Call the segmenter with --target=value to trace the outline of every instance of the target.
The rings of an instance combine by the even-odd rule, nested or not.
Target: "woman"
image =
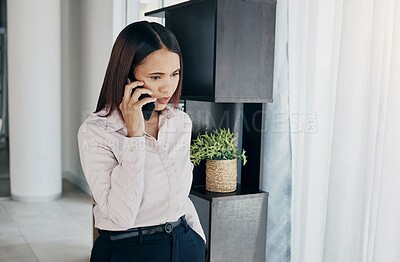
[[[182,59],[179,45],[173,33],[160,24],[141,21],[129,25],[121,31],[114,44],[95,112],[88,117],[79,129],[78,134],[79,151],[83,171],[92,193],[95,203],[93,211],[95,219],[95,227],[99,229],[99,236],[92,247],[91,261],[174,261],[185,262],[204,261],[205,245],[205,237],[194,206],[188,197],[192,181],[193,166],[189,159],[192,122],[186,113],[176,109],[179,102],[182,82]],[[150,103],[155,103],[155,108],[147,122],[143,116],[142,107]],[[150,97],[139,99],[146,94]],[[168,102],[174,103],[172,108]]]

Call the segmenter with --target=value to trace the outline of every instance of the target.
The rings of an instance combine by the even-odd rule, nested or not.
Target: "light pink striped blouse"
[[[185,215],[189,225],[205,240],[205,236],[195,209],[188,196],[191,189],[193,165],[190,160],[190,144],[192,124],[190,117],[184,112],[168,106],[159,115],[159,131],[157,140],[148,134],[140,137],[127,137],[127,128],[115,109],[109,117],[99,117],[106,114],[106,109],[90,115],[80,127],[77,135],[78,139],[80,158],[83,171],[96,203],[94,207],[95,227],[106,230],[125,230],[129,228],[162,224],[167,222],[176,221],[180,216]]]

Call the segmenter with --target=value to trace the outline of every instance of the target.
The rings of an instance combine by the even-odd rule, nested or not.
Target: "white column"
[[[9,111],[10,151],[10,171],[11,195],[13,199],[30,202],[51,200],[60,197],[62,188],[61,145],[61,67],[60,54],[61,50],[60,35],[60,0],[7,0],[8,32],[8,59]]]

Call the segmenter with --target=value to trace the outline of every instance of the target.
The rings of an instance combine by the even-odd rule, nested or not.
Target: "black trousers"
[[[129,238],[111,241],[110,236],[113,232],[100,230],[100,234],[93,245],[90,261],[93,262],[165,262],[205,262],[205,244],[202,238],[192,229],[186,223],[182,223],[169,233],[164,232],[160,233],[141,235]]]

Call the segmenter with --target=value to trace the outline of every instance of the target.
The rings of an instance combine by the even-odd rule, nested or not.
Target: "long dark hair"
[[[174,34],[169,30],[160,24],[154,22],[142,21],[138,21],[130,24],[123,29],[118,36],[113,46],[96,109],[95,114],[107,106],[111,110],[104,116],[108,116],[113,110],[117,109],[121,118],[123,118],[119,105],[121,103],[124,92],[125,85],[127,84],[127,77],[134,81],[133,75],[137,66],[141,64],[147,56],[156,51],[166,47],[170,51],[179,55],[180,61],[180,69],[179,74],[180,76],[177,88],[170,100],[177,109],[180,99],[182,84],[183,68],[182,57],[180,47]]]

